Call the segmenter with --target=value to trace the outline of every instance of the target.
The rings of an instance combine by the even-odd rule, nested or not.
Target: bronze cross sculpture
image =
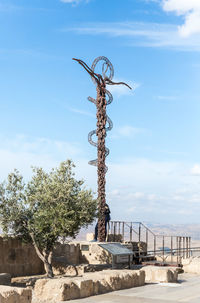
[[[107,116],[106,111],[106,106],[110,104],[113,100],[112,94],[106,89],[106,85],[125,85],[130,89],[132,88],[125,83],[121,82],[116,83],[112,81],[114,74],[114,70],[112,64],[106,57],[102,56],[95,59],[93,63],[91,68],[84,62],[82,60],[73,58],[76,61],[88,72],[96,86],[97,94],[97,98],[95,99],[88,97],[88,100],[96,105],[97,111],[97,129],[92,131],[88,135],[88,139],[89,143],[97,148],[97,159],[95,160],[89,161],[89,164],[97,166],[98,182],[98,211],[99,215],[98,224],[98,239],[100,242],[104,242],[106,237],[105,214],[105,205],[106,201],[105,186],[106,182],[105,177],[107,170],[107,168],[105,164],[105,160],[109,153],[109,149],[105,145],[106,132],[111,130],[113,126],[111,119]],[[102,74],[95,73],[95,69],[100,61],[103,61],[102,68]],[[97,135],[97,142],[93,141],[92,136]],[[106,123],[109,125],[106,128]]]

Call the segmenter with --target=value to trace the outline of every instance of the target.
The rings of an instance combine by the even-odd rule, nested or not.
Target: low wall
[[[13,277],[35,275],[44,273],[44,268],[43,263],[37,255],[34,247],[30,244],[24,244],[20,239],[9,237],[11,238],[6,238],[0,237],[0,273],[9,273]],[[80,264],[80,248],[79,244],[69,243],[71,244],[58,244],[53,254],[53,265],[55,269],[64,266],[64,267],[68,264]]]
[[[35,300],[34,302],[37,302],[41,300],[45,300],[45,302],[62,302],[70,300],[78,299],[105,293],[122,289],[127,289],[129,288],[143,286],[145,283],[145,272],[142,270],[121,270],[115,271],[111,270],[108,270],[97,273],[84,274],[84,277],[77,277],[73,278],[65,277],[54,279],[40,279],[36,281],[34,290]],[[94,300],[94,302],[99,300]]]
[[[7,238],[0,237],[0,273],[9,273],[13,276],[20,276],[40,274],[44,272],[44,268],[42,262],[37,255],[33,246],[25,244],[19,239],[14,238],[10,238],[6,239]]]
[[[7,239],[0,236],[0,273],[9,273],[13,277],[35,275],[44,273],[44,267],[42,262],[37,255],[34,247],[30,244],[24,244],[20,239],[12,238],[11,237]],[[61,244],[58,243],[53,253],[53,258],[52,263],[55,274],[61,273],[59,274],[65,273],[67,265],[92,264],[112,264],[112,259],[110,254],[109,254],[95,243],[85,242],[80,243],[72,242],[73,243]],[[126,244],[131,249],[135,248],[138,244],[136,245],[134,241],[133,243]]]

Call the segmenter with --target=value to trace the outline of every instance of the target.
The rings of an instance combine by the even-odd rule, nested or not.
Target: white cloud
[[[137,128],[127,125],[123,126],[118,129],[118,134],[121,136],[125,137],[129,137],[134,136],[140,133],[144,132],[144,130],[139,128]]]
[[[83,25],[80,27],[63,29],[62,31],[73,31],[79,34],[92,35],[107,35],[116,38],[123,37],[128,39],[128,44],[134,47],[137,46],[147,47],[164,48],[186,51],[200,51],[200,36],[190,36],[184,39],[179,33],[176,25],[169,24],[128,22],[120,22],[113,23],[109,23],[91,23],[88,25]]]
[[[199,222],[198,214],[200,210],[200,194],[199,183],[197,179],[190,175],[190,171],[191,163],[166,162],[154,161],[147,159],[138,159],[130,158],[128,159],[121,159],[116,163],[108,163],[107,185],[110,189],[115,188],[113,193],[111,189],[107,194],[107,201],[111,207],[112,219],[121,220],[159,222],[172,223]]]
[[[200,194],[194,194],[190,197],[189,202],[192,203],[199,203],[200,205]]]
[[[87,111],[75,108],[73,108],[69,107],[68,110],[72,112],[77,113],[81,115],[87,116],[95,118],[96,116],[93,114]]]
[[[91,0],[60,0],[61,2],[71,4],[79,4],[81,2],[86,2],[87,3]]]
[[[10,4],[1,3],[0,6],[0,11],[6,12],[9,11],[14,11],[23,9],[23,7],[17,6]]]
[[[31,172],[31,166],[41,166],[45,168],[45,169],[49,169],[56,165],[60,162],[67,159],[72,159],[76,158],[82,153],[81,149],[78,144],[70,142],[64,141],[55,140],[51,140],[47,138],[34,138],[23,135],[18,135],[9,139],[0,135],[0,168],[1,166],[0,178],[1,180],[5,178],[9,172],[15,168],[19,169],[27,178]]]
[[[180,98],[177,96],[168,96],[160,95],[156,97],[160,100],[169,101],[174,101]]]
[[[190,36],[194,34],[200,34],[200,1],[198,0],[163,0],[163,3],[162,3],[164,11],[170,12],[174,12],[178,15],[180,15],[184,16],[185,20],[184,24],[178,27],[180,36],[185,38]]]
[[[191,170],[191,174],[195,176],[200,176],[200,164],[195,164],[192,168]]]
[[[178,15],[179,14],[185,14],[191,11],[198,10],[200,10],[200,1],[198,0],[163,0],[163,8],[167,11],[176,11]]]
[[[189,222],[191,219],[195,221],[199,220],[198,215],[200,208],[200,201],[199,178],[194,178],[191,174],[191,167],[194,174],[200,175],[200,164],[193,165],[185,163],[153,161],[148,159],[138,158],[120,158],[119,161],[108,163],[108,172],[106,176],[106,185],[107,201],[111,207],[112,215],[113,220],[149,221],[153,222],[168,221],[168,223],[175,222]],[[71,142],[55,140],[51,140],[47,138],[34,138],[23,135],[19,135],[12,138],[7,138],[0,135],[0,181],[6,178],[7,174],[15,168],[19,169],[22,174],[27,178],[31,175],[31,165],[36,166],[40,166],[47,170],[58,165],[60,161],[62,161],[68,158],[72,158],[76,165],[76,176],[79,178],[84,178],[86,185],[96,191],[97,187],[97,171],[95,167],[88,165],[88,156],[84,155],[84,149],[75,142]],[[187,212],[183,215],[186,209],[190,209],[191,217],[187,217]],[[178,214],[182,211],[182,217]]]
[[[112,96],[116,97],[114,96],[119,97],[127,95],[132,95],[137,88],[140,87],[140,84],[135,82],[122,79],[114,79],[114,82],[124,82],[128,84],[132,89],[131,91],[127,86],[123,85],[110,85],[106,88],[114,95]]]
[[[60,0],[61,2],[66,3],[78,3],[82,0]]]

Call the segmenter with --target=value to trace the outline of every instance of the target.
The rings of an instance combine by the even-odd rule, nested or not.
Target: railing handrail
[[[147,227],[144,223],[140,222],[136,221],[138,222],[121,221],[117,220],[118,221],[112,220],[110,222],[123,224],[123,223],[133,230],[138,236],[140,234],[136,231],[135,230],[132,226],[129,226],[130,223],[130,225],[137,224],[143,226],[144,228],[150,232],[153,236],[158,237],[163,237],[168,238],[172,237],[174,238],[178,237],[185,238],[191,238],[191,236],[186,235],[182,236],[184,235],[163,235],[154,233],[151,229]]]
[[[139,237],[139,233],[136,231],[135,230],[132,226],[128,225],[129,223],[130,222],[124,222],[124,224],[130,228],[131,228],[132,231],[136,233],[134,234],[137,234]],[[132,223],[130,223],[130,224],[131,224]]]

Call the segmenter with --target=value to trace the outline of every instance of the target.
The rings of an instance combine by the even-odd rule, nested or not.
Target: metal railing
[[[108,240],[110,235],[112,235],[112,242],[134,242],[145,243],[145,248],[139,249],[139,255],[144,255],[158,257],[164,262],[166,261],[173,263],[181,264],[181,260],[184,258],[189,258],[191,255],[191,237],[187,236],[164,235],[160,235],[156,234],[141,222],[136,222],[114,221],[110,221],[108,228]]]

